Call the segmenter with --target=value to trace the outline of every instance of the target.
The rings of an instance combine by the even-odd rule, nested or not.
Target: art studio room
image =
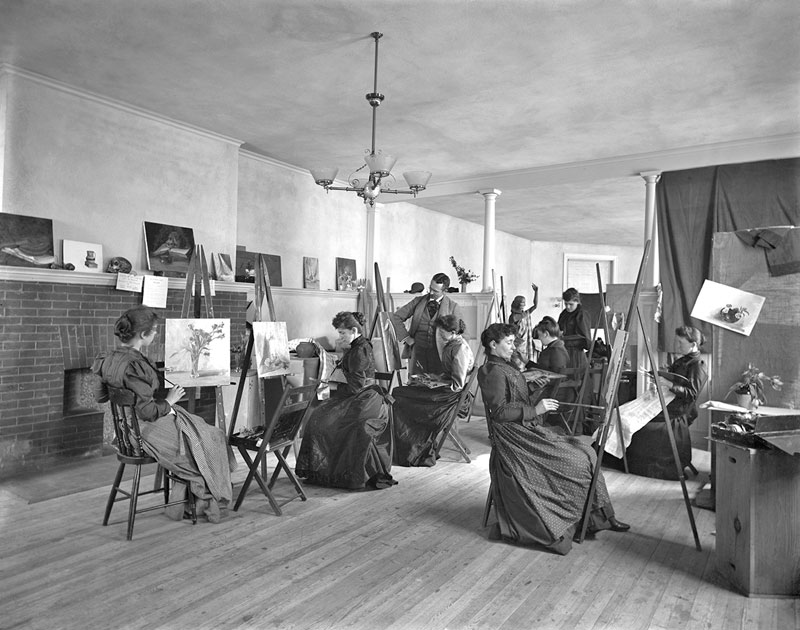
[[[652,3],[447,0],[360,3],[353,0],[252,0],[230,3],[183,0],[0,1],[0,628],[504,629],[725,630],[800,628],[800,4],[792,0]]]

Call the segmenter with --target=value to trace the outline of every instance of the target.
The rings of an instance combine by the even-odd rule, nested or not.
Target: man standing
[[[450,285],[450,277],[443,273],[437,273],[431,280],[428,293],[415,298],[391,314],[392,323],[395,329],[397,339],[404,344],[402,356],[409,359],[409,375],[424,373],[441,373],[443,369],[440,358],[440,351],[437,346],[434,322],[439,316],[452,314],[463,320],[463,316],[458,305],[445,294]],[[411,322],[407,329],[404,322],[410,318]]]

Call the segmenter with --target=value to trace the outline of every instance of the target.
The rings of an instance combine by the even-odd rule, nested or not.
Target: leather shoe
[[[618,520],[614,517],[610,517],[608,520],[612,531],[620,532],[624,532],[630,530],[630,525],[626,523],[622,522]]]

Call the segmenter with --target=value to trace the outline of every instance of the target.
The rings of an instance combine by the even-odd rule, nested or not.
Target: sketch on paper
[[[52,220],[48,219],[0,212],[0,265],[45,268],[56,262],[53,244],[53,229]]]
[[[691,317],[696,318],[746,336],[749,336],[757,320],[765,301],[764,297],[709,280],[705,280],[691,313]]]
[[[229,344],[230,319],[167,319],[165,339],[165,364],[166,378],[174,384],[189,387],[230,385],[230,353]]]
[[[257,373],[259,378],[274,377],[291,373],[290,366],[289,345],[286,324],[285,322],[265,322],[257,321],[253,323],[254,343],[257,365]]]
[[[103,250],[102,245],[95,243],[90,243],[67,240],[63,240],[63,265],[72,264],[76,272],[87,272],[91,273],[104,272],[103,255]]]
[[[145,240],[148,262],[148,269],[152,271],[162,271],[166,276],[179,277],[184,277],[188,271],[189,263],[195,247],[193,230],[189,228],[149,222],[144,221]]]
[[[356,260],[352,259],[341,258],[336,257],[336,267],[337,289],[342,291],[351,290],[357,290]]]
[[[318,258],[314,257],[303,257],[303,274],[304,288],[313,289],[320,289],[319,272],[319,267]]]

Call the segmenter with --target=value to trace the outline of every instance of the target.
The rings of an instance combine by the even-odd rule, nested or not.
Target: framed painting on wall
[[[87,272],[91,273],[104,272],[105,268],[103,258],[103,250],[102,245],[96,243],[92,243],[64,240],[62,245],[63,253],[63,265],[72,264],[76,272]]]
[[[319,267],[318,258],[314,257],[303,257],[303,276],[304,288],[311,289],[320,289],[319,272]]]
[[[188,265],[194,250],[195,243],[192,229],[183,227],[144,221],[145,240],[148,262],[148,269],[155,272],[163,272],[165,276],[184,277],[188,271]]]
[[[190,387],[230,385],[230,319],[197,319],[167,319],[165,327],[165,376],[172,384]]]
[[[356,290],[357,284],[356,261],[353,259],[340,258],[336,257],[336,266],[337,290],[343,291],[350,290]]]
[[[54,254],[52,220],[43,218],[0,212],[0,265],[45,268],[56,262]]]

